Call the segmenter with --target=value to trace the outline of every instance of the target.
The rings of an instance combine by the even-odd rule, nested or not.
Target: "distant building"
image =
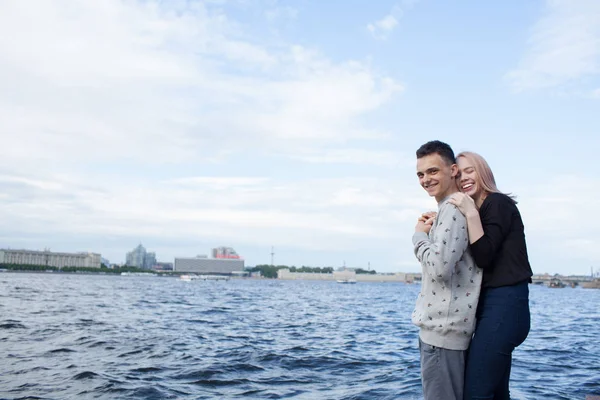
[[[101,268],[101,255],[97,253],[84,252],[74,253],[51,252],[48,250],[41,251],[31,250],[22,250],[0,249],[0,264],[38,265],[58,268],[67,267],[82,267]]]
[[[212,254],[213,258],[218,259],[240,259],[240,256],[236,253],[234,249],[230,247],[218,247],[212,249]]]
[[[244,260],[222,259],[196,257],[191,258],[175,258],[174,267],[174,271],[184,272],[203,273],[226,274],[230,274],[237,271],[244,271]]]
[[[406,273],[406,282],[409,283],[422,282],[422,273]]]
[[[110,266],[110,261],[107,259],[103,257],[101,259],[101,264],[103,264],[108,267]]]
[[[141,244],[126,254],[126,265],[145,269],[151,269],[156,263],[156,254],[153,252],[147,252],[144,246]]]
[[[174,267],[174,271],[207,274],[230,274],[244,271],[244,261],[231,247],[220,247],[212,250],[213,257],[209,259],[206,255],[201,255],[194,257],[183,257],[175,258]]]
[[[173,263],[169,262],[158,262],[154,265],[153,265],[152,269],[158,271],[172,271],[173,269]]]
[[[144,259],[144,264],[143,268],[148,269],[152,269],[153,266],[157,264],[156,253],[154,252],[148,252],[147,254],[146,252],[146,257]]]
[[[262,272],[260,271],[256,271],[254,272],[250,272],[250,276],[253,277],[259,278],[262,277]]]

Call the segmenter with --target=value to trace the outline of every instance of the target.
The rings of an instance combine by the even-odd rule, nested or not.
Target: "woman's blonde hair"
[[[507,195],[516,205],[517,201],[515,196],[509,193],[504,193],[499,190],[496,184],[493,173],[486,160],[480,155],[473,152],[466,151],[457,154],[456,159],[463,157],[471,163],[477,173],[479,180],[478,184],[480,184],[485,193],[501,193]]]

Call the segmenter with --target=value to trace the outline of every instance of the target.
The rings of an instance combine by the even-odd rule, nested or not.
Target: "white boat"
[[[354,284],[358,282],[354,279],[340,279],[336,281],[338,282],[336,283],[349,284]]]
[[[231,278],[229,276],[215,275],[202,275],[198,278],[205,280],[225,280],[227,281]]]
[[[203,280],[229,280],[230,278],[229,276],[213,275],[195,275],[191,274],[193,275],[182,275],[181,274],[180,279],[184,281]]]

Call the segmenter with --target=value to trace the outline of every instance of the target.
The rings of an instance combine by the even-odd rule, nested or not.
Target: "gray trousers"
[[[432,346],[423,342],[419,338],[419,343],[423,392],[425,400],[462,400],[463,396],[465,369],[466,351],[452,350]]]

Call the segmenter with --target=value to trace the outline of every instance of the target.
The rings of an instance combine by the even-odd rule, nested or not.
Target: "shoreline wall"
[[[397,273],[392,275],[386,274],[357,274],[353,271],[335,271],[332,273],[313,273],[291,272],[287,269],[282,269],[278,271],[278,279],[285,280],[317,280],[326,281],[349,280],[355,280],[358,282],[407,282],[407,274],[403,273]]]

